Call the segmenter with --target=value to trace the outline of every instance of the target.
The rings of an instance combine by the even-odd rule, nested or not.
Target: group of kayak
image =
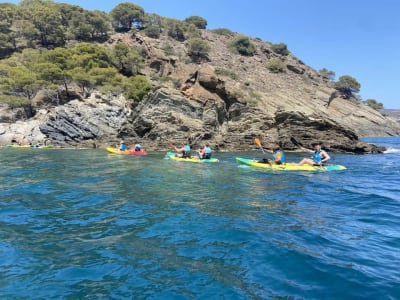
[[[44,145],[40,143],[36,143],[38,144],[11,144],[7,145],[7,147],[16,148],[53,148],[53,146],[51,145]]]
[[[278,144],[275,144],[271,152],[271,159],[262,158],[262,160],[258,160],[236,157],[236,163],[258,168],[282,170],[324,171],[343,170],[347,167],[340,165],[329,165],[325,163],[330,159],[328,154],[323,150],[319,144],[315,145],[314,150],[306,149],[302,147],[300,148],[306,152],[313,152],[313,158],[304,158],[298,163],[286,163],[285,158],[284,151],[280,148]],[[166,152],[166,157],[172,160],[197,163],[215,163],[220,161],[216,158],[212,158],[212,151],[209,144],[205,143],[202,148],[195,151],[195,155],[192,155],[192,150],[189,144],[179,148],[170,143],[170,151]],[[137,143],[128,150],[123,140],[121,141],[119,146],[106,148],[108,152],[127,155],[145,155],[148,153],[141,149],[141,145]],[[255,141],[258,144],[265,155],[265,148],[262,147],[260,140],[256,138]]]
[[[147,155],[147,151],[143,150],[142,149],[140,144],[138,143],[137,143],[129,149],[127,147],[124,141],[122,140],[121,140],[119,145],[116,145],[116,147],[110,147],[106,148],[107,151],[111,153],[121,154],[128,155]]]

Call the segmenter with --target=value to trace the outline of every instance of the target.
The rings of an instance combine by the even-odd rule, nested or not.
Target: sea
[[[125,156],[108,153],[104,150],[0,148],[0,299],[400,299],[400,137],[366,138],[367,142],[384,146],[388,149],[385,154],[356,155],[331,153],[331,163],[346,165],[348,170],[325,172],[287,171],[271,171],[238,165],[234,157],[263,158],[263,153],[255,147],[247,152],[213,153],[220,161],[214,164],[198,164],[165,159],[165,152],[151,152],[146,156]],[[286,161],[297,161],[309,154],[286,153]]]

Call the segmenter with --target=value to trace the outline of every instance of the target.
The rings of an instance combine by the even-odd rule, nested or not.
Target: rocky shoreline
[[[148,78],[166,78],[170,80],[152,82],[156,88],[139,101],[135,102],[120,95],[104,94],[95,89],[82,95],[76,86],[69,86],[70,96],[56,104],[46,101],[46,96],[39,93],[32,102],[30,107],[14,107],[0,103],[0,146],[18,142],[22,144],[46,143],[62,148],[104,148],[124,139],[132,143],[140,142],[150,151],[165,151],[170,143],[179,144],[189,143],[196,147],[206,140],[215,151],[241,151],[255,148],[253,139],[258,136],[263,142],[265,147],[269,147],[270,143],[279,142],[286,151],[296,151],[297,147],[291,141],[291,137],[301,142],[306,148],[320,141],[328,151],[343,153],[380,153],[384,151],[383,147],[364,143],[358,138],[370,136],[400,136],[400,123],[398,119],[386,116],[353,98],[344,98],[336,92],[333,83],[292,55],[282,56],[270,51],[270,44],[256,39],[251,40],[256,47],[256,54],[251,57],[245,57],[232,53],[225,45],[232,37],[221,36],[203,29],[203,37],[210,45],[208,61],[201,63],[187,63],[183,45],[168,39],[167,43],[175,43],[176,56],[168,56],[160,50],[165,40],[133,35],[115,34],[107,43],[125,42],[132,47],[137,44],[147,50],[147,58],[142,74]],[[272,59],[279,59],[288,67],[280,74],[272,73],[264,66]]]

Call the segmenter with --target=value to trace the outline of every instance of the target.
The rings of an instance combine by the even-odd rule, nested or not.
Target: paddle
[[[254,138],[254,142],[259,146],[264,154],[266,154],[266,153],[263,148],[261,142],[262,141],[258,138]],[[264,158],[263,159],[264,163],[267,163],[271,165],[271,163],[268,159]]]
[[[297,140],[292,137],[290,137],[291,142],[292,142],[296,147],[303,148],[303,145],[300,143],[296,141]]]
[[[262,146],[261,142],[259,138],[254,138],[254,142],[259,146],[264,154],[266,154]]]

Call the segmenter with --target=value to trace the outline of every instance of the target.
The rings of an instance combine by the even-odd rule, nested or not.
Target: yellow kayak
[[[237,157],[236,158],[237,163],[250,166],[253,167],[269,169],[277,170],[310,171],[324,171],[345,170],[346,168],[347,167],[340,165],[327,165],[321,166],[301,165],[301,166],[294,163],[286,163],[278,165],[276,164],[261,163],[256,160]]]
[[[166,157],[172,160],[188,162],[197,163],[212,163],[219,162],[219,160],[215,158],[205,159],[200,159],[196,157],[186,158],[176,157],[175,155],[177,154],[174,152],[167,152]]]
[[[53,148],[53,146],[51,145],[31,145],[27,144],[23,145],[11,144],[9,145],[7,145],[7,147],[14,148],[47,148],[45,149],[49,148]]]

